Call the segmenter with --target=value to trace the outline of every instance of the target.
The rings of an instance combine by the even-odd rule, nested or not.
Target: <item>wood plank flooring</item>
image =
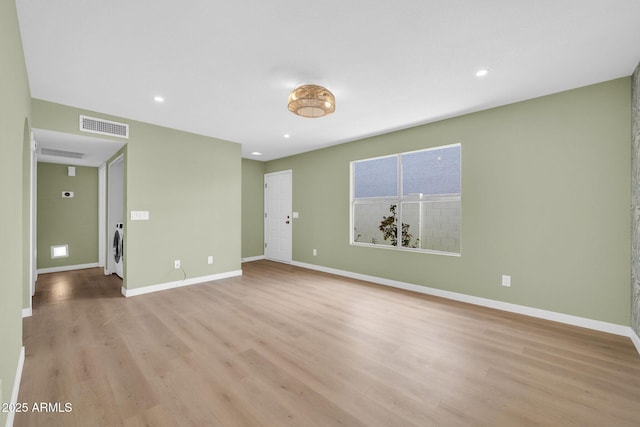
[[[15,426],[381,426],[479,425],[496,426],[533,425],[640,426],[640,355],[626,338],[374,285],[268,261],[243,264],[243,276],[125,299],[120,293],[120,280],[95,269],[40,275],[32,315],[24,321],[25,364],[18,402],[32,404],[42,402],[72,403],[72,411],[16,413]]]

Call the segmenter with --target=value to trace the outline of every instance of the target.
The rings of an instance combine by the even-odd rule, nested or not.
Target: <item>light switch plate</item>
[[[139,220],[149,220],[149,211],[131,211],[131,219],[132,221]]]

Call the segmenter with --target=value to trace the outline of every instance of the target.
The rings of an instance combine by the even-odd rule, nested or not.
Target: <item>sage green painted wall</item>
[[[264,193],[263,186],[264,182],[265,164],[264,162],[247,159],[242,159],[242,258],[246,258],[260,256],[264,255]]]
[[[182,270],[173,270],[173,260],[180,259],[187,279],[241,270],[241,148],[239,144],[104,114],[34,99],[32,103],[34,127],[81,135],[78,129],[79,113],[130,124],[130,136],[127,140],[125,202],[126,210],[146,210],[150,212],[150,221],[130,221],[128,212],[125,227],[125,287],[130,289],[182,280],[184,276]],[[214,265],[207,265],[208,255],[214,256]]]
[[[87,264],[98,262],[98,169],[94,167],[84,167],[76,166],[76,176],[72,177],[68,176],[67,165],[47,163],[38,163],[37,180],[37,251],[38,255],[37,264],[38,269],[46,268]],[[68,244],[69,257],[52,259],[50,249],[52,245],[61,245]],[[62,191],[74,191],[74,198],[61,198]]]
[[[293,260],[411,283],[628,326],[630,322],[630,78],[616,80],[408,129],[291,157],[267,162],[266,173],[289,169],[293,170],[293,210],[301,212],[293,227]],[[461,256],[457,257],[354,246],[349,245],[349,161],[459,142],[462,144],[462,173]],[[500,285],[502,274],[512,275],[512,286],[508,288]],[[318,248],[318,256],[312,257],[312,248]]]
[[[23,144],[26,128],[28,133],[31,114],[30,109],[30,95],[15,5],[15,1],[1,1],[0,6],[0,56],[2,64],[0,69],[0,137],[2,152],[0,159],[0,193],[2,197],[2,207],[0,211],[0,242],[0,269],[2,276],[0,283],[0,375],[2,400],[6,402],[10,401],[22,343],[22,323],[23,289],[26,280],[24,276],[23,221],[25,214],[23,210]],[[0,425],[6,425],[7,414],[0,411]]]

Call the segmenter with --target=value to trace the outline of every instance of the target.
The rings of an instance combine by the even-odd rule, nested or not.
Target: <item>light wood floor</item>
[[[14,426],[287,426],[336,426],[525,425],[640,426],[640,358],[629,339],[383,287],[266,261],[243,264],[244,276],[124,299],[120,294],[120,280],[103,276],[100,269],[40,275],[32,316],[24,321],[26,359],[18,402],[68,402],[73,405],[70,413],[17,413]]]

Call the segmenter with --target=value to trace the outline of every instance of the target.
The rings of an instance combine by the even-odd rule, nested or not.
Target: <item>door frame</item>
[[[33,130],[30,133],[30,172],[31,176],[30,189],[30,201],[29,250],[29,274],[30,294],[32,298],[35,294],[35,284],[38,277],[37,266],[37,151],[37,144]],[[33,305],[30,301],[30,307]]]
[[[108,172],[106,186],[107,184],[106,195],[107,199],[106,210],[106,223],[104,228],[106,236],[105,245],[105,257],[104,274],[109,275],[116,272],[112,257],[107,249],[107,242],[110,242],[109,238],[110,234],[111,215],[111,209],[112,199],[114,196],[112,192],[113,188],[110,184],[112,178],[111,169],[113,165],[124,162],[124,152],[107,164]],[[124,163],[123,166],[123,186],[125,185],[124,180]],[[123,205],[124,203],[124,194],[120,194],[120,197],[123,198]],[[126,222],[126,214],[123,218],[123,222]]]
[[[265,258],[280,262],[291,263],[293,259],[292,243],[293,241],[293,222],[292,213],[293,209],[292,196],[293,184],[292,169],[285,170],[264,174],[264,246],[264,252]],[[291,219],[290,235],[288,241],[288,250],[289,258],[285,260],[267,258],[267,252],[268,237],[269,230],[267,224],[267,208],[268,204],[267,181],[268,177],[279,175],[283,175],[284,174],[289,176],[289,201],[290,211],[289,215]]]
[[[103,267],[106,276],[108,267],[107,264],[107,252],[106,248],[107,244],[108,234],[106,219],[107,215],[107,164],[106,162],[98,167],[98,231],[98,266]]]

